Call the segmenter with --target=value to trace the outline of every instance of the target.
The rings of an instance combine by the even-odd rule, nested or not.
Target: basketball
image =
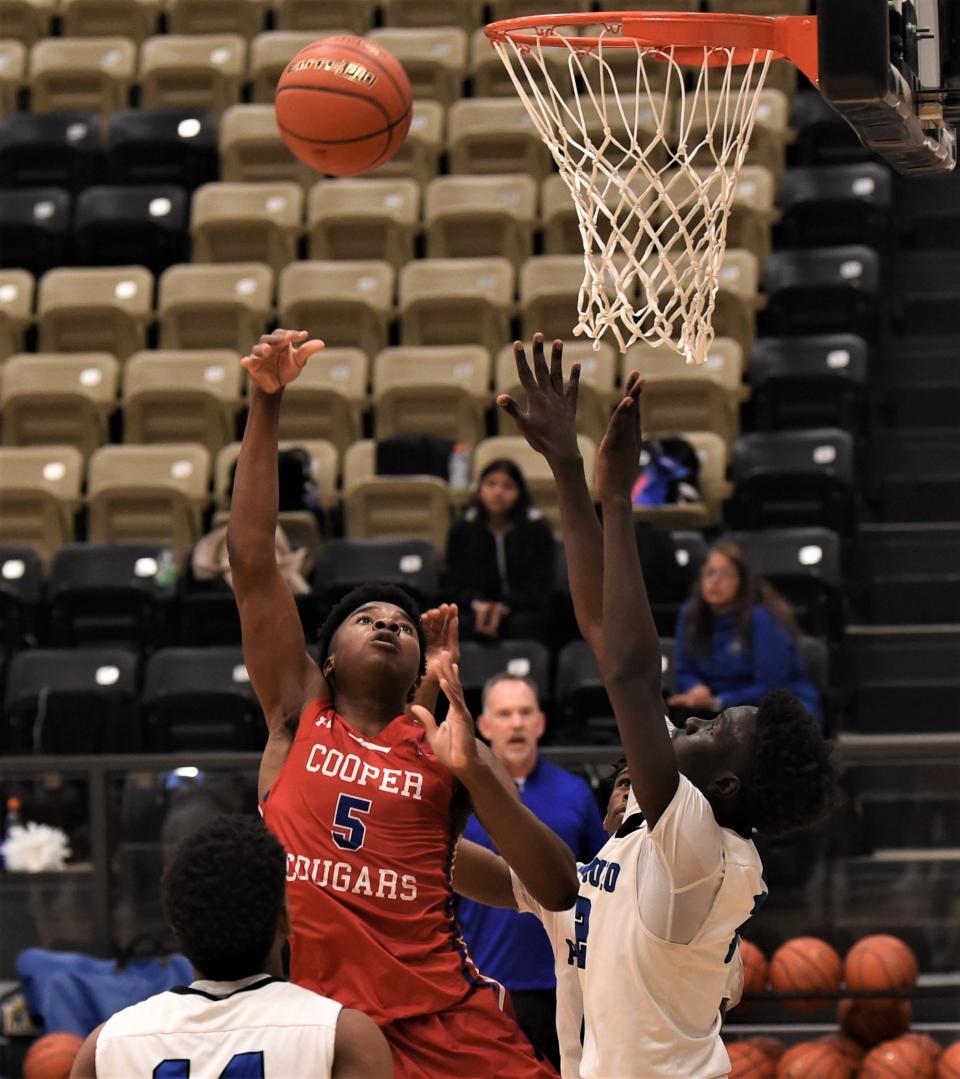
[[[869,1048],[883,1041],[893,1039],[907,1030],[912,1018],[912,1006],[908,1000],[893,1000],[883,1001],[843,999],[838,1004],[838,1021],[843,1032],[864,1046]]]
[[[817,1040],[835,1049],[848,1063],[853,1073],[858,1069],[865,1055],[865,1049],[856,1041],[847,1035],[839,1033],[831,1033],[822,1037]]]
[[[747,1044],[758,1048],[763,1052],[775,1063],[782,1057],[786,1050],[786,1045],[781,1039],[771,1036],[763,1036],[759,1035],[746,1038],[743,1044]]]
[[[743,966],[744,983],[743,988],[743,993],[761,993],[766,989],[768,982],[768,964],[766,958],[760,948],[746,939],[740,939],[739,949]]]
[[[960,1079],[960,1041],[954,1043],[944,1050],[938,1061],[937,1079]]]
[[[906,1035],[895,1040],[880,1043],[867,1054],[861,1066],[858,1079],[936,1079],[936,1062],[919,1042]]]
[[[770,982],[776,991],[785,993],[816,992],[837,992],[841,984],[842,965],[839,955],[827,942],[815,937],[798,937],[785,942],[773,955],[770,962]],[[816,1010],[824,1006],[824,1001],[788,1001],[786,1006],[799,1011]]]
[[[281,136],[293,155],[318,172],[335,176],[348,176],[368,172],[389,160],[397,152],[409,130],[412,114],[412,89],[401,63],[386,50],[357,36],[335,35],[313,43],[298,52],[281,73],[275,96],[275,113]]]
[[[844,982],[850,990],[884,990],[907,989],[915,987],[917,978],[917,960],[911,949],[899,938],[889,935],[873,935],[860,940],[848,951],[843,964]]]
[[[942,1049],[939,1043],[929,1035],[910,1032],[901,1036],[900,1041],[909,1041],[918,1045],[925,1056],[929,1058],[932,1063],[933,1067],[931,1074],[936,1075],[936,1066],[942,1052]]]
[[[729,1079],[774,1079],[776,1071],[776,1066],[772,1060],[758,1048],[746,1042],[737,1042],[726,1046],[730,1061]]]
[[[846,1060],[832,1048],[820,1042],[804,1042],[789,1048],[777,1064],[776,1079],[850,1079],[851,1072]]]
[[[83,1043],[84,1039],[78,1035],[68,1032],[54,1032],[42,1036],[30,1046],[23,1063],[23,1079],[68,1079],[74,1061]]]

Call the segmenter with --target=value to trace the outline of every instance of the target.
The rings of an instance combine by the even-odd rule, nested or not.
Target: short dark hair
[[[537,702],[537,707],[540,708],[540,692],[536,680],[527,675],[512,674],[508,671],[501,671],[488,678],[482,687],[481,696],[482,707],[485,711],[487,698],[491,690],[500,683],[510,681],[523,683],[531,690]]]
[[[204,977],[218,981],[234,981],[262,972],[275,940],[285,898],[286,851],[257,816],[221,815],[200,826],[177,845],[160,881],[163,910],[187,958]]]
[[[317,637],[319,664],[322,668],[328,657],[333,636],[342,623],[355,611],[366,604],[376,602],[389,603],[403,610],[410,618],[416,629],[420,646],[421,661],[419,673],[421,678],[425,675],[427,643],[421,620],[419,607],[411,595],[398,585],[373,583],[356,587],[344,596],[330,611],[319,629]]]
[[[754,757],[745,793],[744,815],[746,823],[762,835],[773,837],[818,823],[829,815],[837,803],[837,777],[829,744],[824,738],[818,724],[795,695],[787,690],[774,690],[763,698],[757,710]]]

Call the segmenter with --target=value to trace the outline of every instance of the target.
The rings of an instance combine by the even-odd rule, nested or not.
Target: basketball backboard
[[[957,155],[957,129],[960,124],[960,0],[817,0],[820,90],[827,101],[849,122],[862,142],[903,174],[944,173],[955,168]]]

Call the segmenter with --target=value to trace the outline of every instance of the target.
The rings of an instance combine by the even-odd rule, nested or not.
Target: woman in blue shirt
[[[713,547],[690,598],[681,611],[675,634],[675,664],[678,692],[668,699],[669,706],[693,711],[714,712],[736,705],[757,705],[768,692],[779,687],[793,691],[813,716],[823,723],[821,697],[808,678],[797,647],[799,633],[789,605],[768,583],[757,580],[742,550],[735,544],[721,540]]]

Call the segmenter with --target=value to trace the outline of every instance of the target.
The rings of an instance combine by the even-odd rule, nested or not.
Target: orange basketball
[[[74,1061],[85,1039],[73,1033],[65,1032],[53,1032],[40,1037],[30,1047],[23,1061],[23,1079],[68,1079]]]
[[[745,1042],[737,1042],[726,1046],[730,1061],[729,1079],[775,1079],[776,1065],[762,1050]]]
[[[828,943],[816,937],[798,937],[788,941],[775,951],[770,961],[769,973],[772,987],[779,992],[799,993],[804,991],[821,992],[837,992],[841,983],[842,964],[838,954]],[[817,1010],[825,1005],[824,1001],[810,1000],[788,1001],[787,1006],[799,1011]]]
[[[836,1051],[821,1042],[804,1042],[789,1048],[777,1064],[776,1079],[850,1079],[851,1071],[846,1061]]]
[[[952,1044],[944,1050],[939,1059],[938,1064],[937,1079],[960,1079],[960,1040]]]
[[[932,1074],[936,1075],[936,1066],[942,1051],[940,1044],[931,1036],[923,1034],[909,1032],[903,1035],[899,1040],[904,1041],[910,1041],[916,1043],[927,1058],[932,1062],[933,1068]]]
[[[768,981],[768,964],[765,956],[759,947],[747,940],[741,939],[739,943],[739,950],[743,966],[744,984],[743,989],[744,993],[761,993],[766,989]]]
[[[936,1079],[936,1062],[919,1042],[906,1035],[894,1040],[883,1042],[871,1050],[864,1059],[859,1074],[859,1079]]]
[[[847,1035],[839,1033],[832,1033],[823,1036],[817,1040],[835,1049],[848,1063],[853,1073],[857,1071],[865,1055],[865,1049],[856,1041]]]
[[[775,1063],[782,1057],[786,1050],[786,1045],[781,1039],[770,1036],[759,1036],[752,1036],[744,1040],[744,1043],[758,1048],[762,1051]]]
[[[918,971],[916,958],[912,950],[899,938],[888,935],[873,935],[858,941],[847,953],[843,966],[844,982],[850,990],[889,990],[913,988],[916,984]]]
[[[412,116],[412,89],[402,65],[390,52],[373,43],[352,35],[335,35],[312,43],[296,54],[281,74],[275,97],[275,113],[282,138],[293,154],[316,171],[338,177],[367,172],[389,160],[396,153],[408,133]]]
[[[862,1045],[869,1048],[881,1042],[895,1038],[906,1031],[912,1018],[912,1006],[908,1000],[894,1000],[844,999],[839,1002],[837,1015],[842,1031]]]

